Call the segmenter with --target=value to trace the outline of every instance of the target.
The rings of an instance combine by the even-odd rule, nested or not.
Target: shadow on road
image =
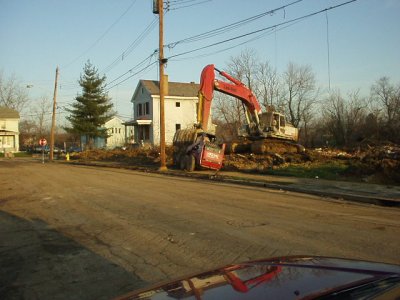
[[[61,233],[51,228],[44,222],[40,220],[26,220],[0,211],[0,299],[109,299],[114,297],[145,286],[146,283],[133,274],[119,266],[94,253]]]

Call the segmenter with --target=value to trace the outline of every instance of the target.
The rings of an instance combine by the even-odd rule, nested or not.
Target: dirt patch
[[[356,148],[347,150],[335,149],[309,149],[302,153],[286,153],[282,154],[274,153],[257,154],[249,153],[232,153],[225,156],[223,170],[255,173],[262,174],[273,174],[313,178],[322,178],[334,180],[346,180],[385,184],[400,184],[400,146],[387,143],[379,144],[369,144],[363,143]],[[150,168],[158,168],[160,161],[159,148],[135,148],[124,150],[120,149],[111,151],[99,150],[86,151],[72,154],[70,159],[81,160],[117,162],[121,164]],[[166,147],[167,166],[172,167],[172,147]]]

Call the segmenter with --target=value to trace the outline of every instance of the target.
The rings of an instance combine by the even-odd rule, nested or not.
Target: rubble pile
[[[382,144],[361,144],[357,148],[347,151],[332,149],[309,149],[304,153],[286,153],[282,154],[272,153],[259,154],[247,153],[231,153],[225,155],[223,170],[230,171],[251,172],[265,174],[277,169],[283,169],[287,167],[293,166],[306,169],[319,168],[327,166],[332,166],[331,171],[337,173],[339,179],[360,181],[385,184],[400,184],[400,145],[396,145],[386,143]],[[160,161],[160,154],[158,148],[132,148],[133,149],[97,150],[87,151],[76,153],[72,159],[116,162],[125,164],[157,168]],[[167,166],[172,167],[172,147],[166,147]],[[341,165],[341,168],[335,171],[334,166]]]
[[[250,153],[246,154],[230,154],[225,156],[224,165],[223,170],[241,171],[252,171],[260,173],[267,172],[275,167],[280,166],[291,164],[299,164],[307,162],[312,160],[312,158],[307,151],[306,153],[290,153],[280,154],[276,153],[254,154]]]
[[[125,149],[104,150],[98,149],[76,153],[70,158],[81,160],[104,161],[111,161],[130,164],[134,164],[140,166],[151,166],[159,163],[160,159],[160,154],[158,148],[141,148],[137,147],[139,148]],[[166,150],[167,157],[172,157],[172,149],[168,146]]]
[[[384,182],[393,183],[400,183],[400,146],[398,145],[388,144],[390,145],[382,145],[370,146],[365,149],[359,149],[350,164],[349,173],[364,176],[364,181],[369,182],[379,180],[380,177],[386,181]]]

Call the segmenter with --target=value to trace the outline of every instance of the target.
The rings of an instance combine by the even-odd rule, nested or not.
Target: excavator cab
[[[273,111],[269,111],[263,113],[259,115],[260,122],[260,126],[262,129],[262,136],[268,138],[274,138],[283,140],[287,140],[297,142],[298,138],[298,130],[294,126],[287,122],[285,116],[279,112]]]

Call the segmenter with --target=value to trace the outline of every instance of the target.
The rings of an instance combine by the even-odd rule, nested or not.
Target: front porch
[[[0,130],[0,151],[4,152],[18,152],[19,150],[19,133],[17,132],[5,130]]]
[[[122,123],[125,127],[125,138],[126,144],[131,144],[129,145],[137,144],[142,146],[147,145],[152,145],[153,143],[152,138],[150,133],[151,133],[152,120],[133,120]]]

